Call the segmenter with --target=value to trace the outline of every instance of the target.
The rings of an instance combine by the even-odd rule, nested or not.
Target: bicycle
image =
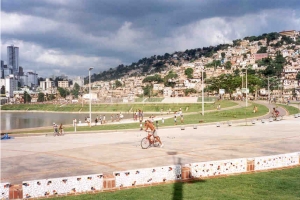
[[[279,114],[277,116],[275,113],[271,113],[273,114],[269,117],[272,118],[274,121],[278,121],[282,119],[283,117],[283,116]]]
[[[141,145],[142,149],[146,149],[150,147],[151,145],[151,143],[154,147],[158,147],[160,144],[157,139],[157,138],[161,139],[160,138],[159,136],[155,137],[153,135],[148,138],[148,136],[144,137],[141,141]],[[152,142],[151,139],[151,138],[154,138]],[[149,133],[151,131],[147,131],[149,135]]]

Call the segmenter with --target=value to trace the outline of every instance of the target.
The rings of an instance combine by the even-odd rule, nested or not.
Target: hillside
[[[220,59],[213,57],[214,53],[220,50],[225,50],[229,47],[236,47],[241,45],[242,41],[247,40],[250,42],[258,41],[258,45],[262,45],[260,41],[265,40],[267,44],[262,46],[257,53],[266,53],[268,46],[279,47],[284,44],[290,44],[294,43],[298,45],[300,44],[299,35],[296,41],[294,41],[289,37],[283,35],[280,41],[274,44],[272,41],[277,40],[280,36],[280,34],[276,32],[267,33],[257,36],[249,36],[242,39],[233,40],[232,44],[221,44],[214,46],[193,49],[171,53],[166,53],[163,55],[154,55],[148,58],[143,58],[129,65],[125,65],[121,64],[115,68],[110,68],[109,70],[101,72],[102,73],[91,75],[92,82],[99,81],[105,81],[112,80],[125,77],[142,76],[158,73],[167,69],[170,69],[174,66],[179,66],[184,63],[188,62],[192,62],[202,57],[211,58],[218,62],[213,63],[221,66],[226,64],[220,62]],[[87,81],[88,76],[84,79]]]

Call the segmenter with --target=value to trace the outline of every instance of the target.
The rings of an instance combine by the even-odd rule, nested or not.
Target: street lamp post
[[[89,119],[90,121],[89,122],[91,128],[92,117],[91,119],[91,77],[90,73],[93,68],[94,67],[90,67],[89,70],[89,101],[90,99],[89,104]]]
[[[204,87],[203,86],[204,82],[204,78],[203,73],[204,75],[203,70],[204,72],[204,66],[202,69],[202,81],[201,85],[202,93],[202,116],[204,116]]]
[[[248,94],[247,89],[247,67],[246,69],[246,108],[248,105],[248,101],[247,92]]]
[[[268,98],[269,104],[271,102],[270,95],[270,80],[268,79],[273,78],[277,76],[275,76],[269,77],[269,75],[267,80],[268,80]]]
[[[267,81],[268,79],[268,101],[270,104],[270,88],[269,79],[269,75]]]

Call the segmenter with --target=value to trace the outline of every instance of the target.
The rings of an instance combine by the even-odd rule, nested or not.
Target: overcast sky
[[[87,76],[89,67],[94,67],[92,73],[98,73],[105,70],[116,67],[120,64],[130,64],[142,58],[195,48],[219,44],[248,36],[271,32],[279,32],[283,30],[300,30],[300,0],[143,0],[139,1],[135,0],[1,0],[1,59],[7,64],[7,46],[13,44],[19,47],[19,64],[27,71],[35,71],[41,76],[45,78],[52,75]]]

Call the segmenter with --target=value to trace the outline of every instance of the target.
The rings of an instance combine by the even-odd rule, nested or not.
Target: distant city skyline
[[[70,77],[81,76],[88,76],[88,67],[94,67],[92,74],[116,67],[120,64],[129,64],[142,58],[195,48],[219,44],[248,36],[285,30],[299,30],[300,24],[300,1],[296,0],[285,1],[281,0],[244,1],[234,0],[190,1],[151,0],[141,3],[130,0],[119,1],[113,0],[105,0],[101,1],[95,0],[84,1],[74,0],[31,0],[21,1],[1,0],[1,7],[1,60],[8,64],[7,46],[13,45],[19,47],[19,65],[26,71],[35,71],[42,77],[65,74]]]

